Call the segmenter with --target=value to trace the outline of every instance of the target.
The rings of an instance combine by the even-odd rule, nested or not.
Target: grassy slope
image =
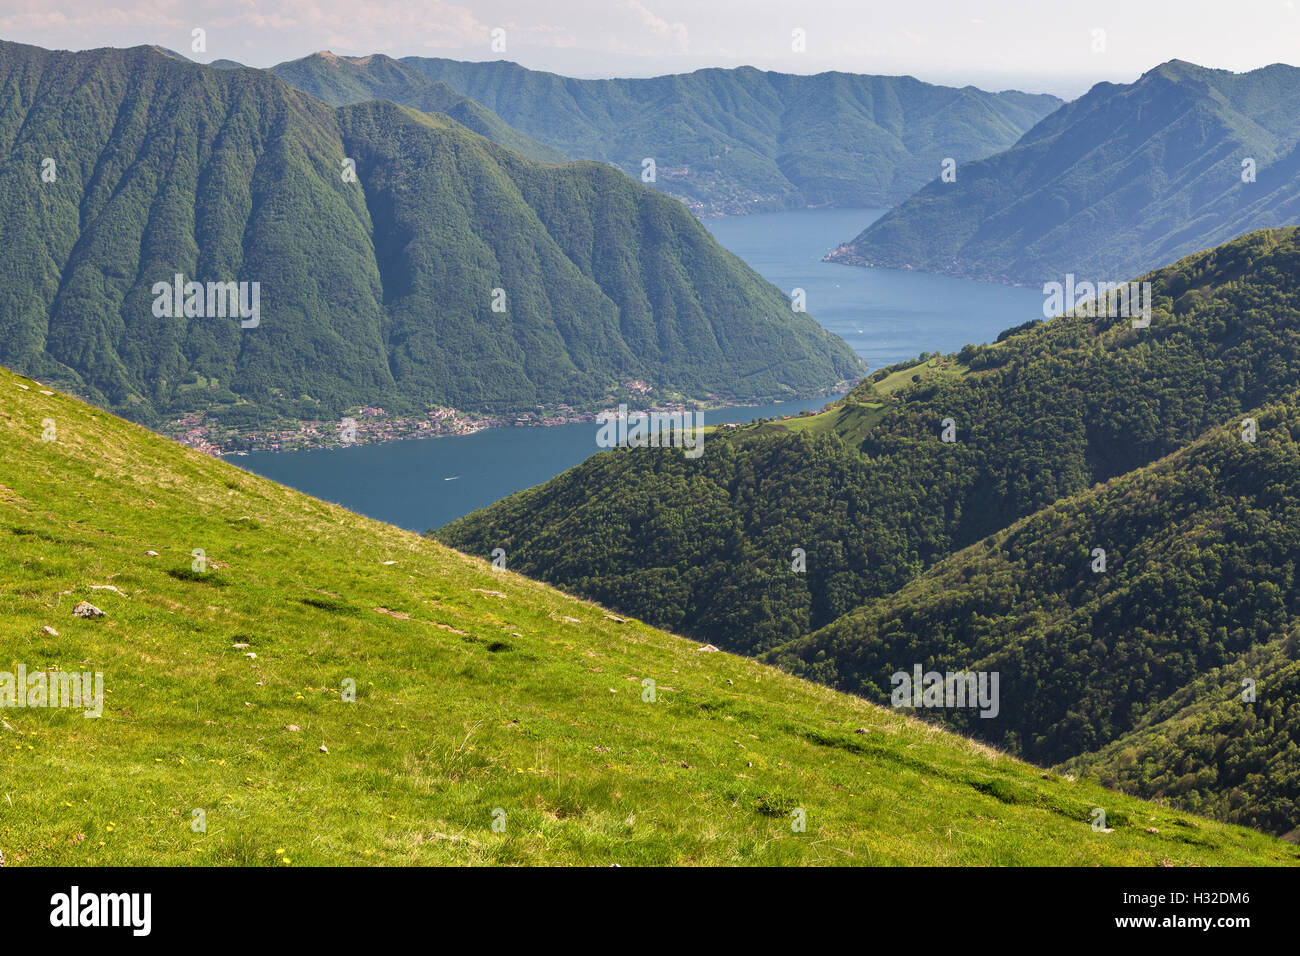
[[[811,435],[837,434],[847,443],[858,445],[881,419],[891,397],[912,387],[957,381],[969,374],[971,369],[960,364],[950,355],[904,364],[878,379],[873,375],[847,395],[813,415],[782,420],[768,420],[751,427],[756,432],[762,434],[801,433]]]
[[[593,605],[240,471],[0,370],[0,668],[60,666],[104,671],[108,702],[100,721],[66,711],[12,710],[0,715],[0,849],[11,864],[207,863],[272,864],[531,862],[586,863],[1294,863],[1298,850],[1258,834],[1186,816],[1046,773],[892,712],[630,622],[618,622]],[[71,608],[87,598],[109,613],[97,622],[72,618]],[[195,547],[217,563],[206,577],[187,574]],[[1114,833],[1093,833],[1088,823],[1093,806],[1105,807]],[[349,676],[358,682],[357,703],[343,703],[337,690]],[[788,810],[806,809],[807,833],[792,833]],[[207,809],[207,834],[190,831],[192,809]],[[658,703],[640,699],[645,677],[659,682]],[[506,812],[505,833],[490,829],[494,807]],[[56,423],[57,442],[40,440],[46,418]],[[89,588],[112,583],[127,596]]]

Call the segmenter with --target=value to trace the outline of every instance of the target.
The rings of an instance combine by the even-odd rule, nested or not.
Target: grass
[[[755,427],[754,431],[759,434],[801,433],[816,436],[834,433],[840,435],[846,441],[860,443],[869,431],[880,419],[885,404],[878,402],[854,402],[846,398],[817,414],[783,420],[767,421]]]
[[[1295,864],[1300,850],[1264,835],[1178,813],[1030,766],[906,716],[658,631],[424,539],[290,491],[0,369],[0,669],[103,671],[106,696],[102,719],[63,709],[0,709],[0,849],[8,865],[685,864]],[[104,619],[76,619],[71,609],[84,599],[106,611]],[[1096,807],[1105,809],[1112,833],[1091,830]],[[43,441],[50,418],[58,440]]]
[[[757,434],[801,433],[811,435],[837,434],[850,444],[860,444],[883,416],[885,408],[895,395],[915,386],[938,380],[957,380],[970,373],[969,368],[958,363],[950,356],[940,356],[896,370],[868,387],[864,394],[875,400],[862,401],[858,391],[839,400],[817,414],[781,420],[769,420],[749,428]]]

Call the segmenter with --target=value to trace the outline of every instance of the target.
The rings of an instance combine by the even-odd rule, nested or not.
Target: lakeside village
[[[190,414],[164,427],[164,433],[180,443],[214,456],[246,453],[250,451],[294,451],[315,448],[377,443],[397,440],[472,434],[482,429],[514,425],[560,424],[584,419],[580,414],[571,416],[562,406],[551,413],[535,412],[504,416],[480,416],[465,414],[450,408],[433,408],[423,418],[390,416],[382,407],[362,407],[341,421],[300,421],[263,429],[238,429],[209,423],[204,412]]]
[[[551,426],[602,421],[600,416],[610,413],[596,410],[578,410],[566,405],[559,405],[552,408],[501,415],[467,414],[453,408],[433,408],[422,417],[393,417],[380,407],[361,407],[338,421],[313,421],[291,422],[268,428],[240,429],[209,421],[204,412],[192,413],[170,423],[161,431],[180,443],[214,456],[246,453],[250,451],[295,451],[327,447],[340,447],[408,439],[467,435],[489,428],[522,426]],[[680,413],[724,406],[701,403],[665,403],[646,408],[652,412]],[[631,395],[647,395],[653,390],[639,379],[621,384]]]

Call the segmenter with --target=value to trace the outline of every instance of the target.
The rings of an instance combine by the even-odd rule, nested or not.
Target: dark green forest
[[[878,700],[889,701],[890,674],[919,662],[926,670],[999,672],[1002,709],[995,720],[955,708],[943,716],[944,722],[1040,764],[1054,764],[1098,749],[1128,734],[1154,707],[1199,678],[1295,632],[1300,615],[1300,398],[1296,397],[1251,414],[1259,428],[1254,442],[1243,441],[1239,422],[1232,422],[1163,460],[1046,507],[997,535],[957,552],[899,590],[769,654],[767,658],[798,674]],[[1286,725],[1282,740],[1300,738],[1286,686],[1247,668],[1258,680],[1258,707],[1236,701],[1236,716],[1278,705]],[[1294,814],[1300,794],[1294,767],[1282,780]],[[1206,691],[1232,700],[1232,689],[1214,685]],[[1105,550],[1105,570],[1096,570],[1097,548]],[[1291,638],[1285,652],[1294,661],[1297,644]]]
[[[595,456],[564,475],[454,522],[440,532],[444,540],[479,554],[506,547],[515,567],[614,604],[655,622],[747,653],[768,648],[823,626],[868,599],[892,592],[937,560],[1067,496],[1166,456],[1237,413],[1279,399],[1300,386],[1300,245],[1296,230],[1258,233],[1151,274],[1156,306],[1150,329],[1133,329],[1127,319],[1072,317],[1037,324],[990,346],[969,346],[951,360],[970,370],[963,376],[925,377],[885,396],[877,393],[878,372],[843,399],[833,425],[819,432],[746,431],[709,435],[705,454],[694,462],[668,449],[619,449]],[[808,554],[807,574],[790,574],[790,551],[799,546]],[[958,442],[941,442],[942,422],[956,422]]]
[[[1300,666],[1297,633],[1294,629],[1269,644],[1259,646],[1181,689],[1145,713],[1134,730],[1100,750],[1065,762],[1060,771],[1086,776],[1131,793],[1164,800],[1198,813],[1284,835],[1294,842],[1300,810]],[[1243,701],[1246,680],[1254,682],[1255,701]]]

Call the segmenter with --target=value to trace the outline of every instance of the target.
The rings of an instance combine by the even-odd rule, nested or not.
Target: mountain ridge
[[[1102,83],[1039,122],[1007,151],[961,167],[954,182],[933,181],[827,257],[848,264],[918,269],[1019,284],[1059,281],[1066,272],[1107,280],[1140,273],[1255,230],[1293,224],[1297,205],[1289,173],[1300,163],[1300,112],[1293,105],[1300,92],[1300,68],[1279,64],[1239,74],[1169,60],[1127,85]],[[1244,159],[1254,161],[1255,182],[1242,182]]]
[[[889,674],[915,660],[928,669],[1000,672],[1001,709],[996,720],[967,719],[961,710],[935,719],[1040,764],[1093,772],[1148,796],[1165,796],[1183,808],[1230,807],[1229,819],[1283,835],[1300,824],[1300,728],[1286,691],[1300,670],[1300,580],[1294,575],[1300,446],[1293,431],[1300,407],[1300,392],[1292,392],[1282,403],[1243,413],[1259,431],[1244,442],[1240,415],[1165,458],[1050,505],[984,540],[950,555],[900,589],[761,657],[799,675],[882,702],[890,699]],[[1147,784],[1150,765],[1120,764],[1116,754],[1132,750],[1136,739],[1152,751],[1177,734],[1180,714],[1208,708],[1222,728],[1208,751],[1236,748],[1236,768],[1209,757],[1199,764],[1167,745],[1159,765],[1175,778],[1191,773],[1194,785]],[[1229,729],[1267,713],[1272,732],[1243,746]],[[1209,676],[1219,672],[1249,676],[1250,700],[1242,700],[1242,683]]]
[[[516,129],[568,155],[612,163],[634,178],[641,179],[646,157],[655,160],[655,187],[681,199],[699,214],[756,212],[813,205],[890,206],[925,182],[946,156],[986,155],[1008,144],[1060,101],[1048,95],[934,86],[910,77],[881,77],[832,72],[807,77],[746,68],[712,69],[641,79],[583,80],[525,68],[507,60],[471,62],[405,56],[392,62],[472,98]],[[319,73],[356,71],[358,60],[333,56],[328,62],[318,59]],[[399,99],[420,96],[417,84],[406,97],[390,88]],[[940,112],[946,117],[944,131],[934,124]]]

